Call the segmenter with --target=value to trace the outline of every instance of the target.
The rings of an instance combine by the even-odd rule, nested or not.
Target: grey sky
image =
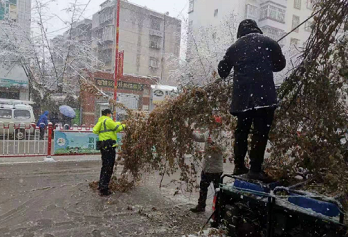
[[[187,17],[188,7],[188,0],[130,0],[128,1],[141,6],[145,6],[150,9],[157,11],[161,13],[169,12],[171,17],[176,17],[183,20]],[[65,10],[69,5],[69,3],[74,2],[71,0],[57,0],[51,4],[49,8],[50,13],[58,16],[53,18],[47,23],[47,31],[52,32],[49,37],[53,37],[64,32],[64,27],[67,27],[61,20],[70,21],[68,15]],[[100,10],[100,4],[106,0],[91,0],[86,10],[81,19],[87,18],[91,18],[93,14]],[[78,4],[85,4],[89,2],[89,0],[78,0]]]

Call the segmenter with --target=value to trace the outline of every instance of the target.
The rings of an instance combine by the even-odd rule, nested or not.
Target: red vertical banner
[[[122,77],[123,75],[124,59],[124,51],[123,51],[119,53],[119,60],[118,58],[119,62],[118,69],[120,70],[118,70],[119,72],[119,77]]]
[[[50,157],[51,157],[52,145],[52,138],[53,128],[53,124],[50,122],[48,125],[48,143],[47,156]]]

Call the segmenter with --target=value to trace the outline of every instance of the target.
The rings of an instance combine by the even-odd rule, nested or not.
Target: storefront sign
[[[61,130],[63,131],[55,131],[54,138],[54,155],[81,154],[96,154],[101,152],[96,149],[96,142],[99,140],[98,135],[94,134],[91,132],[67,131]],[[119,147],[118,152],[122,144],[122,139],[123,133],[118,133],[117,135]]]
[[[118,81],[118,89],[122,89],[139,91],[143,91],[144,89],[144,85],[136,83],[132,83],[120,81]],[[114,80],[112,80],[96,78],[96,85],[100,87],[103,87],[114,88]]]
[[[126,89],[130,90],[143,91],[144,89],[144,85],[135,83],[131,83],[120,81],[118,83],[118,88],[121,89]]]
[[[27,81],[17,80],[8,79],[0,78],[0,87],[23,87],[27,88],[28,87],[28,83]]]

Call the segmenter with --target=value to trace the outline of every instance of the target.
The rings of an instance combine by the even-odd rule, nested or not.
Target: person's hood
[[[259,27],[258,27],[256,22],[254,20],[250,19],[245,19],[247,20],[244,20],[239,24],[237,36],[238,39],[244,36],[252,33],[256,33],[263,34],[263,33]]]
[[[43,114],[43,115],[48,116],[49,112],[50,111],[45,111]]]

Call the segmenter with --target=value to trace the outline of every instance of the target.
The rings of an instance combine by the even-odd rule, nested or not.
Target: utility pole
[[[116,38],[115,53],[115,58],[114,77],[114,100],[116,104],[117,99],[117,88],[118,78],[119,70],[118,72],[119,56],[119,36],[120,12],[120,1],[122,0],[117,0],[116,7],[116,12],[115,16],[116,18],[116,35],[115,40]],[[116,121],[116,105],[114,107],[114,117],[114,121]]]

